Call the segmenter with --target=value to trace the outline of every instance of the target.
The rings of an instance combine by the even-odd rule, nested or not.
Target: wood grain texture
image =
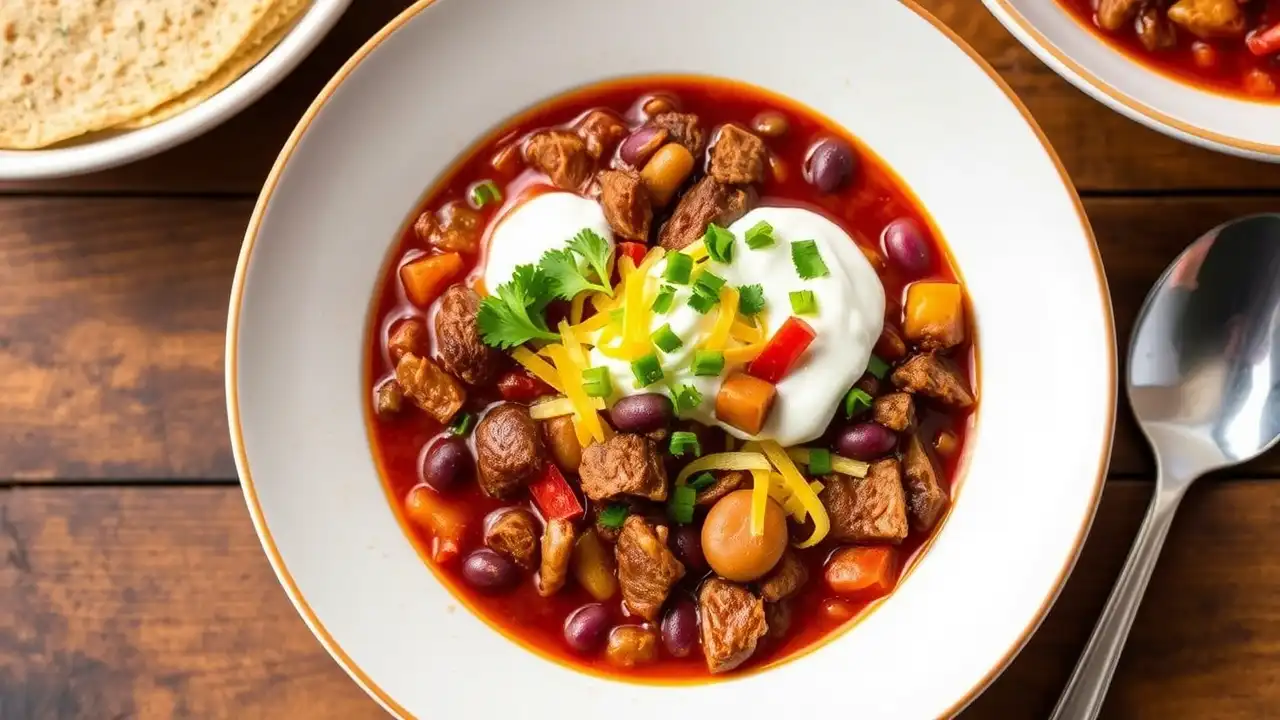
[[[996,69],[1026,105],[1058,151],[1077,185],[1084,191],[1112,190],[1280,188],[1280,175],[1269,166],[1206,151],[1172,140],[1114,113],[1062,80],[1019,44],[976,0],[920,0],[920,4],[957,32]],[[93,175],[36,183],[0,184],[0,192],[111,192],[256,194],[282,145],[308,105],[347,58],[402,9],[411,4],[409,0],[361,0],[353,5],[327,38],[281,85],[246,111],[198,139],[150,159]]]
[[[183,199],[70,199],[0,198],[0,337],[0,480],[235,479],[227,438],[222,369],[225,317],[232,272],[251,205],[248,201]],[[1233,216],[1276,208],[1270,198],[1191,199],[1168,197],[1140,199],[1096,199],[1086,202],[1107,269],[1123,357],[1134,318],[1150,285],[1194,236]],[[1148,476],[1154,472],[1153,460],[1122,401],[1112,466],[1114,476]],[[1280,456],[1271,456],[1236,471],[1236,475],[1280,474]]]
[[[114,718],[375,718],[383,715],[329,658],[295,614],[264,559],[237,488],[18,488],[0,492],[0,614],[0,717],[63,720]],[[1273,678],[1280,661],[1280,613],[1272,600],[1280,591],[1280,562],[1273,550],[1280,540],[1273,518],[1280,512],[1280,483],[1228,481],[1193,488],[1173,529],[1110,693],[1105,718],[1260,718],[1280,707],[1280,687]],[[1117,573],[1147,501],[1150,486],[1136,481],[1109,484],[1087,547],[1054,611],[1006,673],[962,716],[967,720],[1045,717],[1068,674]]]

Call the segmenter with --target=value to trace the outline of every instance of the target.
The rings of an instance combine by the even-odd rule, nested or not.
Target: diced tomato
[[[1269,28],[1252,32],[1246,38],[1245,43],[1249,51],[1256,56],[1263,57],[1280,52],[1280,23]]]
[[[788,318],[768,342],[763,350],[747,367],[748,374],[776,385],[791,369],[816,336],[816,332],[807,322],[793,316]]]
[[[555,390],[541,380],[522,370],[512,370],[502,374],[497,381],[497,386],[502,399],[512,402],[528,403],[540,397],[555,394]]]
[[[546,520],[561,519],[574,519],[583,515],[584,509],[577,496],[554,462],[546,462],[540,475],[530,484],[529,489],[535,503]]]
[[[642,243],[632,242],[623,242],[618,243],[619,257],[624,256],[630,257],[636,266],[639,266],[648,252],[648,247]]]

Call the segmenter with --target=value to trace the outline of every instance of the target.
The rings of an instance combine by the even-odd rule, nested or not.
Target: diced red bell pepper
[[[1269,28],[1252,32],[1246,38],[1245,43],[1249,51],[1255,56],[1263,57],[1280,52],[1280,22]]]
[[[529,489],[535,503],[546,520],[561,519],[574,519],[583,515],[584,509],[576,494],[556,465],[552,462],[546,462],[540,475],[530,484]]]
[[[648,252],[648,247],[642,243],[632,242],[623,242],[618,243],[619,257],[624,256],[630,257],[635,265],[639,266]]]
[[[555,390],[544,382],[522,370],[512,370],[502,374],[497,381],[497,386],[502,399],[511,402],[529,403],[540,397],[555,394]]]
[[[790,371],[798,359],[816,337],[816,333],[808,323],[792,315],[788,318],[768,342],[763,350],[747,367],[748,374],[771,383],[776,384]]]

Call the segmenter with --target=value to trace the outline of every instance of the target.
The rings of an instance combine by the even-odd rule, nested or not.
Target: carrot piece
[[[439,255],[425,256],[414,260],[400,268],[400,277],[407,297],[415,306],[426,309],[436,299],[463,268],[463,260],[459,253],[445,253]]]
[[[771,409],[776,396],[776,387],[771,383],[741,372],[731,374],[725,379],[717,394],[715,405],[715,414],[718,419],[747,433],[753,435],[760,432]]]
[[[431,538],[430,552],[434,561],[440,564],[450,564],[459,557],[469,522],[466,514],[461,508],[442,498],[426,485],[416,485],[405,498],[405,512],[412,523],[430,532]]]
[[[896,552],[894,548],[885,546],[869,547],[849,547],[838,550],[831,557],[824,571],[824,578],[829,588],[834,592],[848,599],[869,600],[883,596],[892,590],[896,581]]]

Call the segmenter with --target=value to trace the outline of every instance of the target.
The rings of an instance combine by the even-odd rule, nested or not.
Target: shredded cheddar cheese
[[[559,392],[564,393],[564,388],[554,367],[526,347],[520,346],[511,351],[512,357],[533,375]]]
[[[605,442],[605,436],[600,417],[582,386],[582,369],[576,365],[570,351],[561,345],[549,345],[541,351],[550,357],[555,364],[567,397],[574,406],[574,426],[580,444],[585,447],[593,442]]]
[[[684,485],[689,477],[696,473],[711,470],[758,470],[769,471],[772,467],[767,457],[759,452],[726,452],[706,455],[686,465],[677,476],[676,485]]]
[[[769,462],[776,467],[789,494],[797,500],[800,506],[813,521],[815,529],[810,538],[798,544],[799,548],[811,547],[817,544],[826,536],[830,529],[830,520],[817,494],[805,479],[787,453],[775,440],[761,440],[760,446]]]
[[[702,345],[706,350],[723,350],[729,339],[734,321],[737,315],[739,292],[734,288],[727,285],[722,287],[719,294],[718,315],[712,330]]]
[[[750,533],[754,536],[761,536],[764,532],[764,521],[767,509],[767,503],[769,499],[770,479],[770,472],[763,470],[752,470],[752,475],[754,484],[752,488],[750,522]]]
[[[570,316],[569,320],[571,324],[576,326],[581,323],[584,313],[584,308],[587,297],[586,293],[578,293],[573,299],[571,303]]]

